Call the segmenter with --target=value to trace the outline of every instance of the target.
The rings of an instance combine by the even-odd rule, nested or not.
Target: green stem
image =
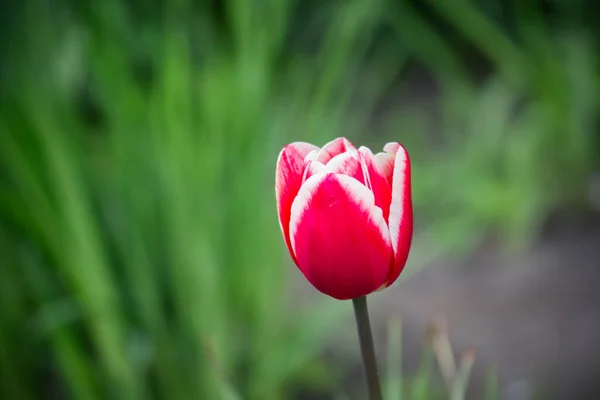
[[[381,400],[383,399],[380,385],[372,334],[370,324],[366,296],[353,299],[354,310],[363,362],[369,393],[369,400]]]

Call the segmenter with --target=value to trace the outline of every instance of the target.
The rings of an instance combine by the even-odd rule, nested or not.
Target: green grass
[[[85,68],[91,92],[102,117],[100,124],[90,124],[78,112],[71,92],[58,85],[77,85],[69,71],[63,83],[55,77],[61,70],[39,70],[44,60],[31,61],[20,71],[18,93],[3,108],[4,221],[5,258],[11,256],[10,285],[23,285],[1,307],[13,313],[2,329],[17,330],[7,343],[25,332],[50,354],[39,361],[33,340],[24,346],[7,349],[2,370],[13,386],[6,388],[8,398],[35,397],[35,388],[29,385],[41,362],[46,363],[71,398],[286,398],[283,392],[307,363],[315,362],[327,329],[339,313],[337,305],[290,318],[285,315],[286,278],[293,267],[283,249],[275,211],[273,174],[277,152],[289,140],[338,137],[335,119],[306,108],[333,102],[331,92],[352,56],[325,43],[322,52],[325,71],[316,77],[300,63],[289,65],[280,79],[275,67],[283,21],[268,27],[244,2],[231,2],[235,51],[224,51],[215,44],[199,48],[204,58],[195,61],[187,32],[169,18],[159,30],[145,61],[154,73],[150,87],[145,87],[132,74],[129,44],[113,40],[127,11],[117,3],[105,3],[98,16],[82,39],[74,26],[52,44],[59,49],[71,34],[83,42],[72,66]],[[358,38],[345,24],[358,27],[366,2],[358,2],[330,26],[332,39],[344,29],[349,46]],[[54,21],[29,13],[40,32],[53,32]],[[9,362],[28,352],[30,363],[16,370]],[[288,18],[278,3],[271,3],[266,11]],[[316,88],[308,93],[293,84],[298,78]],[[314,118],[304,126],[294,126],[292,121],[302,121],[307,114]],[[14,374],[31,374],[23,383],[9,377]],[[33,276],[25,275],[26,264]]]

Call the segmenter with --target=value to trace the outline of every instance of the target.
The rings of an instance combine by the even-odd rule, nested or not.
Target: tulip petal
[[[326,168],[326,166],[321,163],[317,161],[309,161],[305,168],[303,177],[302,181],[303,183],[309,178],[313,175],[324,172]]]
[[[316,148],[316,149],[311,150],[304,158],[306,162],[311,161],[316,161],[319,153],[320,148]]]
[[[389,184],[392,185],[395,159],[395,153],[379,152],[374,157],[376,162],[379,166]]]
[[[406,263],[412,239],[413,231],[413,216],[411,192],[411,174],[410,159],[408,154],[404,147],[399,144],[395,143],[384,146],[385,151],[396,150],[395,157],[392,186],[392,191],[389,221],[390,236],[394,253],[394,264],[386,283],[386,286],[390,286],[399,276]]]
[[[296,259],[293,253],[289,236],[289,227],[291,207],[293,201],[301,187],[305,165],[305,157],[312,151],[318,150],[318,147],[308,143],[300,142],[296,142],[288,145],[280,152],[277,162],[275,183],[277,208],[280,226],[287,246],[292,258],[297,265]]]
[[[334,140],[328,143],[321,148],[317,157],[318,161],[324,164],[326,164],[333,158],[339,154],[352,150],[357,150],[350,141],[345,138],[341,137]]]
[[[337,155],[330,160],[326,165],[326,172],[334,173],[349,176],[354,178],[366,186],[365,179],[366,178],[362,168],[359,152],[355,150],[351,150]]]
[[[402,146],[399,143],[395,142],[388,142],[390,143],[386,143],[383,148],[384,152],[389,153],[395,155]]]
[[[328,172],[314,175],[303,184],[291,207],[290,234],[292,247],[301,271],[317,290],[337,299],[350,299],[360,297],[376,291],[385,283],[393,263],[393,253],[389,232],[381,211],[375,204],[372,192],[355,179],[347,176]]]
[[[375,205],[382,209],[384,220],[388,221],[391,198],[391,187],[380,168],[375,162],[372,153],[368,148],[363,146],[357,151],[352,150],[338,155],[331,159],[324,169],[328,172],[341,174],[353,177],[373,192],[375,199]]]
[[[383,152],[378,153],[374,156],[377,164],[379,165],[390,185],[392,185],[393,178],[393,174],[395,162],[395,157],[401,145],[395,142],[391,142],[384,145]]]
[[[388,222],[391,199],[391,186],[386,177],[382,169],[376,161],[373,154],[369,148],[363,146],[358,149],[359,152],[363,169],[367,173],[368,179],[368,186],[373,192],[375,199],[375,205],[381,208],[385,220]]]

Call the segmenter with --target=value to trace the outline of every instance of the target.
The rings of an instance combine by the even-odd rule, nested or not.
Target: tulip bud
[[[375,155],[366,147],[355,148],[346,138],[338,138],[320,148],[308,143],[296,142],[285,146],[278,158],[276,170],[276,196],[279,221],[286,245],[295,264],[314,287],[323,293],[340,300],[357,298],[389,286],[398,278],[406,262],[412,239],[413,221],[409,156],[403,146],[397,143],[389,143],[384,146],[384,152]]]

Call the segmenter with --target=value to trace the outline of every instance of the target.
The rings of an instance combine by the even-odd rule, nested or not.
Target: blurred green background
[[[333,301],[308,288],[298,297],[292,287],[306,286],[288,257],[278,226],[274,200],[274,171],[277,154],[287,142],[303,140],[321,145],[339,135],[377,150],[387,141],[401,141],[412,155],[417,232],[405,277],[414,275],[436,257],[468,255],[490,240],[500,249],[524,252],[537,241],[549,216],[564,209],[588,216],[599,203],[590,193],[591,176],[599,165],[598,116],[598,48],[600,33],[593,3],[580,0],[198,0],[129,0],[125,1],[26,0],[2,2],[0,13],[0,290],[0,399],[363,399],[365,394],[343,385],[343,374],[352,367],[325,355],[337,325],[348,318],[349,303]],[[399,326],[391,325],[389,369],[381,357],[388,399],[446,399],[424,371],[403,379],[393,360],[400,360]],[[432,354],[425,348],[422,371],[428,370]],[[487,398],[496,398],[491,377]],[[348,351],[358,357],[358,347],[351,342]]]

